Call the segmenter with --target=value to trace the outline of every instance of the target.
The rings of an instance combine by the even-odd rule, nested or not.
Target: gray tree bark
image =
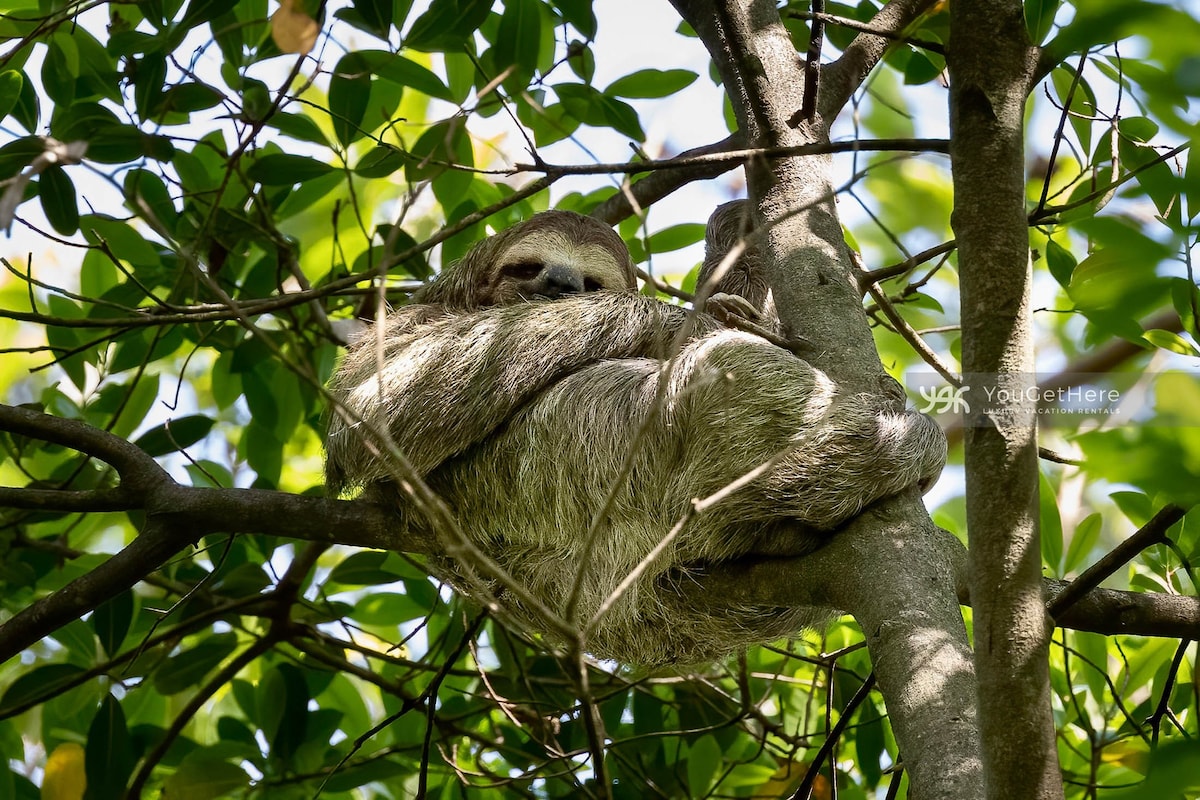
[[[953,584],[953,562],[957,546],[942,539],[913,491],[882,506],[877,514],[864,515],[813,557],[761,566],[764,572],[779,571],[776,580],[811,584],[819,599],[856,616],[866,633],[879,686],[886,700],[913,798],[963,800],[982,796],[971,655]],[[828,155],[756,161],[747,165],[747,177],[765,239],[761,246],[784,327],[813,343],[809,360],[832,376],[848,392],[869,392],[902,404],[902,393],[882,368],[861,303],[854,262],[845,243],[835,205]],[[674,6],[696,31],[714,59],[738,117],[740,131],[751,147],[780,147],[829,141],[829,123],[820,114],[834,114],[848,93],[845,80],[836,82],[811,119],[798,119],[805,90],[802,63],[772,0],[672,0]]]
[[[1029,44],[1021,0],[981,3],[957,0],[951,6],[950,80],[951,148],[954,194],[953,227],[959,247],[963,369],[971,412],[965,432],[966,507],[970,547],[969,578],[979,686],[979,717],[988,798],[1063,798],[1051,709],[1047,656],[1051,629],[1041,590],[1037,492],[1038,488],[1036,402],[1022,391],[1035,385],[1030,313],[1031,275],[1025,193],[1023,139],[1024,104],[1036,73],[1038,50]],[[983,386],[1010,391],[1009,402],[989,408]]]

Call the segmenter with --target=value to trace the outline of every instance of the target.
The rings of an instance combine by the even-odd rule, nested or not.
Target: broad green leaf
[[[186,756],[175,771],[163,782],[163,796],[172,800],[217,800],[232,796],[239,796],[249,789],[251,779],[242,769],[215,755],[203,750],[196,750]]]
[[[1040,477],[1040,490],[1039,494],[1040,512],[1041,554],[1043,562],[1051,568],[1056,576],[1060,574],[1063,549],[1063,533],[1061,517],[1057,505],[1057,490],[1047,479],[1044,473]]]
[[[190,29],[224,14],[232,10],[237,3],[237,0],[193,0],[189,4],[186,12],[179,26],[184,29]]]
[[[385,177],[402,168],[407,160],[407,154],[392,145],[383,145],[373,148],[362,157],[354,167],[354,173],[366,178],[380,178]]]
[[[366,625],[392,626],[423,617],[428,613],[428,609],[409,596],[403,594],[384,592],[374,592],[365,596],[356,602],[351,617]]]
[[[1102,517],[1098,512],[1089,515],[1079,522],[1072,533],[1063,568],[1063,574],[1069,574],[1085,567],[1085,561],[1095,547],[1102,529]]]
[[[1035,45],[1043,42],[1050,31],[1060,4],[1061,0],[1026,0],[1024,7],[1025,19],[1030,39]]]
[[[709,734],[703,736],[688,748],[688,756],[686,763],[689,793],[693,797],[703,797],[708,796],[717,770],[722,763],[721,748],[713,735]]]
[[[132,620],[134,608],[134,599],[131,590],[126,590],[97,607],[89,621],[105,652],[112,658],[117,655],[128,631]]]
[[[291,185],[304,182],[321,177],[333,171],[334,167],[307,156],[284,154],[270,154],[258,158],[247,170],[248,177],[265,185]]]
[[[45,146],[41,137],[27,136],[9,142],[0,147],[0,181],[9,178],[19,173],[35,159],[44,152]]]
[[[516,68],[513,78],[524,86],[535,72],[538,61],[540,41],[540,14],[538,0],[506,0],[504,10],[501,16],[493,51],[496,67],[501,70]]]
[[[698,223],[681,223],[664,229],[651,234],[648,240],[648,248],[651,253],[660,253],[678,250],[703,241],[705,229],[705,225]]]
[[[360,138],[366,133],[362,128],[370,98],[372,73],[368,63],[359,53],[351,52],[340,59],[331,75],[329,93],[329,108],[336,137],[341,144],[348,145]]]
[[[266,121],[267,125],[275,128],[286,135],[298,140],[309,142],[328,147],[328,140],[317,124],[307,115],[285,112],[277,112]]]
[[[145,55],[135,63],[133,75],[135,108],[142,119],[148,119],[156,109],[163,94],[163,86],[166,75],[166,61],[161,53],[153,52]]]
[[[628,98],[661,98],[674,94],[692,84],[698,77],[693,71],[681,69],[662,70],[654,69],[641,69],[616,80],[603,91],[605,95]]]
[[[169,696],[195,687],[207,674],[237,649],[237,635],[233,633],[210,634],[193,647],[184,650],[161,664],[153,673],[153,686],[160,694]]]
[[[0,121],[7,117],[19,101],[24,82],[21,72],[14,70],[5,70],[0,73]]]
[[[404,45],[415,50],[432,52],[445,50],[451,52],[461,51],[464,42],[487,19],[492,7],[492,0],[433,0],[426,11],[416,19],[404,40]]]
[[[271,747],[272,755],[286,762],[304,741],[307,727],[309,694],[301,671],[293,665],[284,663],[272,670],[262,682],[258,694],[259,709],[263,716],[263,732]]]
[[[1046,243],[1046,249],[1045,253],[1047,266],[1051,274],[1059,284],[1065,287],[1070,285],[1073,273],[1077,263],[1073,255],[1065,248],[1053,239],[1048,239]]]
[[[136,758],[132,748],[124,712],[116,698],[109,693],[104,699],[98,712],[94,718],[88,732],[85,760],[89,797],[120,797],[124,795],[126,784],[132,772]]]
[[[223,93],[214,87],[202,82],[185,82],[168,87],[161,95],[157,103],[152,110],[156,118],[172,112],[186,114],[211,108],[220,104],[224,97]]]
[[[597,22],[593,5],[589,0],[552,0],[552,4],[557,8],[565,21],[570,24],[589,41],[595,38],[597,30]]]
[[[16,678],[0,699],[0,715],[8,716],[15,710],[34,700],[48,698],[62,691],[68,686],[74,683],[85,670],[81,667],[73,664],[50,664],[36,667]]]
[[[78,204],[74,184],[62,166],[52,165],[41,172],[38,183],[41,205],[48,221],[58,233],[69,236],[79,230],[79,219]]]
[[[178,212],[165,184],[157,174],[145,169],[134,169],[125,174],[124,189],[127,206],[140,216],[146,217],[153,223],[161,226],[171,233],[175,230]]]
[[[141,436],[133,443],[151,456],[160,456],[181,451],[209,435],[215,421],[204,415],[195,414],[186,416],[166,422],[152,429]]]
[[[389,554],[382,551],[362,551],[351,555],[335,566],[327,578],[326,585],[332,590],[336,591],[338,587],[380,585],[402,580],[404,576],[388,567]]]
[[[386,40],[393,20],[394,10],[394,0],[354,0],[353,7],[368,26],[370,30]]]
[[[105,243],[113,255],[119,259],[141,266],[153,266],[160,263],[161,257],[155,245],[124,222],[113,218],[100,215],[86,215],[78,223],[86,240],[94,244]]]
[[[1200,357],[1200,350],[1193,344],[1175,332],[1161,329],[1146,330],[1142,337],[1157,348],[1187,356]]]
[[[439,77],[426,67],[408,58],[397,54],[380,51],[360,51],[360,55],[375,75],[382,79],[406,88],[410,88],[427,95],[453,102],[453,98],[449,90]]]
[[[37,128],[40,114],[40,100],[37,90],[32,81],[22,72],[23,81],[16,103],[11,112],[12,116],[28,133],[34,133]]]
[[[333,773],[325,784],[325,791],[332,793],[348,792],[378,781],[385,781],[390,778],[399,778],[409,773],[409,768],[395,759],[379,758],[355,765],[348,766]]]

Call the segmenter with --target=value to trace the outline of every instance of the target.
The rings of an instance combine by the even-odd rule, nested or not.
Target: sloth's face
[[[537,299],[554,299],[565,295],[605,290],[626,292],[630,287],[624,265],[619,263],[610,249],[598,243],[572,241],[562,234],[552,231],[540,231],[522,238],[500,253],[496,266],[497,281],[492,298],[499,304]]]
[[[614,291],[633,291],[636,287],[632,262],[623,241],[611,228],[595,220],[569,212],[550,211],[542,213],[493,237],[488,244],[490,267],[486,305],[500,305],[542,299],[555,299],[566,295],[605,290]]]

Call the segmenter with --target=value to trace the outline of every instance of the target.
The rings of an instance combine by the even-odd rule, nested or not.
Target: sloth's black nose
[[[558,264],[552,264],[546,266],[539,278],[538,294],[551,298],[555,298],[569,294],[580,293],[584,291],[584,283],[582,274],[572,267]]]

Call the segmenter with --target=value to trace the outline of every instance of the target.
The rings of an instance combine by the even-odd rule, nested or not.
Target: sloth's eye
[[[583,280],[584,292],[592,292],[601,291],[604,287],[601,282],[593,278],[588,277]]]
[[[527,261],[507,265],[502,268],[501,272],[505,277],[520,280],[529,280],[538,277],[544,269],[543,263],[532,261]]]

